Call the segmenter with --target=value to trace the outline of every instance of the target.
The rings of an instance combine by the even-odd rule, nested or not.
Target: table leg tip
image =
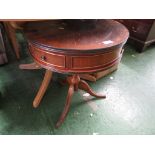
[[[33,102],[33,107],[36,108],[38,107],[38,104],[35,102]]]
[[[55,126],[56,129],[58,129],[61,125],[58,121]]]
[[[102,98],[106,98],[106,95],[102,95]]]

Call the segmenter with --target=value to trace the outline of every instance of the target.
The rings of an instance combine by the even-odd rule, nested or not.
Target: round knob
[[[46,57],[45,56],[41,56],[40,59],[44,61],[46,60]]]

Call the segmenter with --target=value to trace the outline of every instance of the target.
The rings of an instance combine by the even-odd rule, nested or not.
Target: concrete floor
[[[144,53],[140,54],[130,45],[126,45],[124,55],[117,71],[101,79],[94,83],[89,83],[92,88],[97,92],[102,92],[107,95],[107,99],[95,99],[89,96],[84,96],[85,92],[80,91],[73,96],[71,108],[67,118],[64,123],[59,129],[55,129],[54,126],[62,111],[67,93],[67,86],[61,86],[58,82],[58,78],[64,78],[64,76],[59,74],[54,73],[54,78],[50,85],[41,105],[35,110],[32,106],[32,102],[42,80],[44,74],[44,70],[27,71],[18,69],[18,65],[21,63],[27,63],[33,61],[28,55],[23,44],[22,57],[20,61],[16,61],[16,60],[10,51],[9,58],[10,62],[6,65],[0,66],[0,134],[53,134],[59,135],[84,134],[90,134],[88,135],[99,134],[155,134],[155,60],[155,47],[154,45],[148,48]]]

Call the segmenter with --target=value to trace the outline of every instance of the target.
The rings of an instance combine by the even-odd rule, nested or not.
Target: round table
[[[105,95],[100,95],[95,93],[84,80],[80,79],[80,74],[87,73],[92,73],[102,71],[107,69],[113,66],[120,61],[123,52],[122,47],[126,42],[128,38],[129,34],[128,30],[121,24],[115,21],[111,20],[52,20],[50,21],[34,22],[26,24],[24,28],[25,34],[28,41],[29,50],[31,55],[36,63],[42,67],[46,69],[45,76],[37,95],[33,103],[34,108],[38,106],[45,92],[52,77],[52,71],[62,73],[68,74],[67,81],[69,85],[69,88],[65,106],[63,111],[56,125],[57,128],[63,123],[67,114],[69,110],[73,93],[79,89],[81,89],[87,92],[94,97],[105,98]]]

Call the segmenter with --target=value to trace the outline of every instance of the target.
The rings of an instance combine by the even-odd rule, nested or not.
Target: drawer
[[[35,59],[37,61],[41,64],[46,66],[46,65],[48,66],[49,65],[53,67],[64,68],[65,68],[65,56],[61,55],[56,55],[52,53],[43,51],[40,49],[33,47],[30,45],[29,46],[30,52],[31,54]]]
[[[121,49],[119,49],[115,50],[117,49],[114,50],[103,54],[98,55],[88,56],[73,56],[72,59],[72,68],[75,69],[87,69],[100,68],[104,68],[104,66],[108,65],[113,63],[121,57]]]

